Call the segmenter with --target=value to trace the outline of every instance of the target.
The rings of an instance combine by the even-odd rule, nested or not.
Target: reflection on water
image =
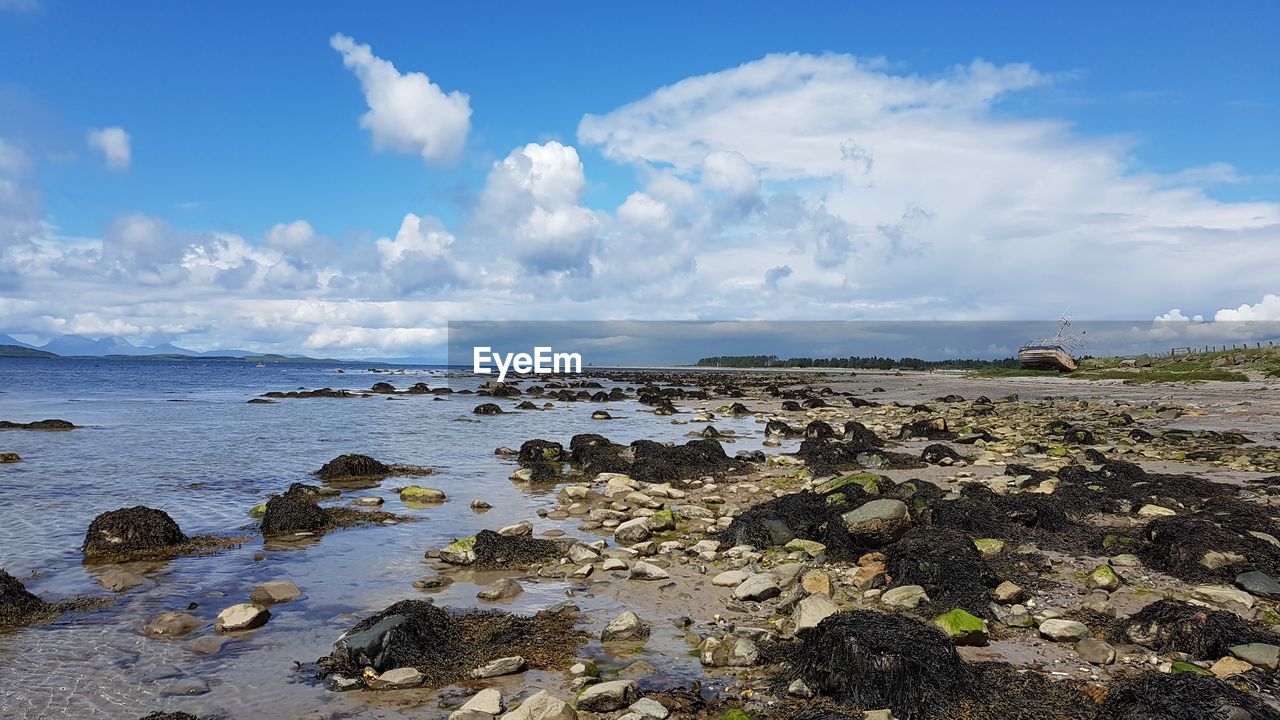
[[[672,425],[630,401],[604,404],[617,419],[592,421],[598,403],[561,404],[552,409],[475,418],[470,410],[482,400],[461,394],[439,402],[432,396],[290,399],[267,405],[245,402],[264,391],[325,387],[363,389],[384,380],[403,388],[415,382],[445,385],[439,370],[419,369],[403,377],[306,365],[256,369],[247,364],[4,359],[0,365],[0,420],[66,419],[85,427],[69,432],[2,432],[0,451],[20,453],[24,461],[0,466],[0,564],[46,600],[103,594],[122,569],[146,578],[103,611],[65,616],[49,624],[0,635],[0,717],[80,717],[135,718],[160,708],[236,717],[398,717],[406,703],[428,702],[430,696],[389,698],[327,692],[296,667],[326,654],[338,635],[362,616],[406,597],[432,597],[439,605],[501,607],[526,613],[561,600],[571,585],[566,581],[520,579],[526,590],[514,602],[495,605],[476,601],[475,592],[499,574],[460,575],[452,586],[429,595],[411,587],[413,581],[432,573],[423,552],[482,529],[532,519],[537,534],[556,529],[577,535],[577,519],[560,522],[536,517],[535,510],[555,504],[553,491],[525,492],[508,480],[515,461],[494,456],[494,449],[539,437],[566,442],[576,432],[598,432],[622,443],[643,437],[684,442],[690,425]],[[265,543],[259,538],[211,557],[184,557],[165,562],[85,567],[78,552],[87,525],[99,512],[139,504],[164,509],[189,533],[241,533],[256,527],[247,510],[296,481],[316,482],[308,474],[342,452],[362,452],[389,463],[429,465],[437,474],[412,480],[392,479],[344,494],[383,497],[383,510],[418,518],[419,522],[337,531],[326,536]],[[303,599],[273,608],[270,623],[257,631],[227,636],[221,651],[207,656],[188,649],[191,640],[212,634],[212,619],[223,607],[246,600],[255,583],[290,578],[302,589]],[[142,628],[155,614],[191,607],[206,625],[181,641],[144,637]],[[697,669],[676,632],[656,629],[649,648],[654,665],[677,672]],[[443,489],[449,500],[442,505],[405,505],[390,488],[415,483]],[[759,448],[760,428],[752,419],[718,418],[715,426],[749,436],[726,446],[728,451]],[[610,595],[576,597],[596,628],[619,610]],[[494,509],[478,514],[469,508],[472,499],[485,499]],[[534,684],[542,674],[532,673],[508,682]],[[509,411],[520,399],[496,401]]]

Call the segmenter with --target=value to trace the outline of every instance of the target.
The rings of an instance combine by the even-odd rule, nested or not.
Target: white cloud
[[[107,168],[114,170],[124,170],[130,167],[132,158],[131,149],[131,136],[122,127],[109,127],[90,130],[87,134],[87,141],[90,147],[103,153]]]
[[[1027,65],[996,66],[981,60],[934,77],[894,73],[885,62],[840,55],[773,55],[726,70],[683,80],[605,114],[583,116],[578,143],[597,146],[606,157],[685,178],[699,177],[707,189],[750,188],[745,173],[724,173],[713,163],[740,156],[760,180],[760,199],[746,218],[717,213],[715,225],[698,241],[696,282],[708,307],[730,305],[732,314],[824,318],[851,312],[958,318],[1055,317],[1068,306],[1080,317],[1152,316],[1175,303],[1212,303],[1222,288],[1259,293],[1275,288],[1267,270],[1280,262],[1280,205],[1273,202],[1225,202],[1205,195],[1204,184],[1240,180],[1220,162],[1165,177],[1136,166],[1130,140],[1082,136],[1060,119],[1006,115],[997,106],[1002,98],[1052,81]],[[764,299],[734,294],[737,288],[758,287],[762,274],[779,263],[779,253],[793,271],[781,296]]]
[[[462,150],[469,130],[471,111],[468,95],[458,91],[446,93],[423,73],[415,72],[401,74],[391,62],[373,55],[369,45],[360,44],[346,35],[336,34],[330,40],[331,47],[342,54],[344,63],[360,80],[370,110],[361,117],[360,124],[372,134],[375,146],[401,153],[419,155],[426,163],[441,163],[453,161]]]
[[[16,174],[25,171],[28,167],[30,163],[29,159],[25,153],[18,147],[7,142],[4,138],[0,138],[0,173],[11,174]]]
[[[1217,322],[1241,322],[1264,321],[1273,322],[1280,321],[1280,295],[1272,294],[1267,294],[1257,304],[1243,304],[1233,309],[1223,309],[1216,312],[1213,319]]]
[[[582,163],[575,148],[551,141],[544,144],[531,143],[515,150],[491,169],[481,196],[477,216],[480,229],[504,244],[512,256],[527,268],[539,272],[571,271],[586,272],[602,228],[601,222],[593,211],[581,204],[581,196],[586,184]]]

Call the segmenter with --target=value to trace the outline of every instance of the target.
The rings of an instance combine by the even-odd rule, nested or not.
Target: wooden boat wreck
[[[1031,341],[1023,345],[1018,352],[1019,365],[1024,369],[1045,370],[1055,370],[1061,372],[1074,372],[1078,366],[1073,352],[1082,348],[1084,343],[1083,332],[1076,334],[1069,334],[1070,319],[1065,316],[1060,320],[1058,332],[1053,336]]]

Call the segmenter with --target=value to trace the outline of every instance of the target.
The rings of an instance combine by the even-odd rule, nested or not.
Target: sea
[[[48,602],[87,596],[115,598],[103,608],[0,634],[0,718],[138,718],[150,712],[180,710],[206,718],[445,717],[433,707],[406,708],[370,693],[333,693],[315,678],[314,664],[354,622],[401,599],[428,597],[411,582],[434,573],[423,554],[476,532],[531,519],[537,534],[556,529],[591,541],[605,536],[581,533],[578,520],[541,519],[536,511],[557,506],[555,487],[532,491],[509,480],[516,463],[494,452],[537,437],[565,443],[576,433],[597,432],[623,444],[639,439],[683,442],[696,426],[653,415],[633,400],[602,404],[615,419],[591,420],[600,403],[555,403],[551,410],[513,411],[520,398],[495,400],[508,414],[476,417],[473,407],[492,398],[462,394],[283,399],[269,405],[247,402],[265,392],[328,387],[365,391],[377,382],[475,390],[484,378],[462,376],[440,367],[264,363],[222,360],[52,359],[4,358],[0,360],[0,420],[65,419],[79,427],[68,432],[0,431],[0,452],[18,452],[21,462],[0,465],[0,565]],[[377,487],[345,492],[339,503],[370,494],[385,499],[383,510],[416,518],[417,522],[339,530],[302,542],[263,542],[248,511],[295,482],[318,482],[310,473],[346,451],[436,469],[428,478],[388,479]],[[104,511],[138,505],[165,510],[190,534],[248,535],[244,545],[214,554],[132,565],[148,582],[117,595],[101,586],[102,566],[85,565],[79,550],[89,523]],[[220,652],[206,656],[186,649],[187,640],[212,632],[212,620],[223,607],[246,601],[256,583],[290,579],[302,589],[303,599],[275,607],[266,627],[229,637]],[[670,623],[659,623],[648,649],[665,682],[697,674],[697,662]],[[151,618],[170,610],[188,611],[209,624],[183,640],[149,638],[142,629]],[[502,609],[528,613],[565,599],[569,581],[522,581],[526,591]],[[752,418],[722,417],[714,425],[742,436],[727,451],[759,449],[764,435]],[[444,490],[448,501],[430,508],[402,504],[394,487],[419,483]],[[431,597],[439,606],[480,607],[474,582],[458,582]],[[592,624],[601,625],[622,610],[607,594],[575,598]],[[493,506],[481,514],[469,506],[477,498]]]

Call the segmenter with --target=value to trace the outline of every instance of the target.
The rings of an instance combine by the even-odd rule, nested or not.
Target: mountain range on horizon
[[[180,347],[168,342],[153,346],[136,345],[125,339],[118,336],[106,336],[97,339],[77,334],[65,334],[49,341],[42,345],[35,345],[20,341],[7,334],[0,333],[0,345],[10,345],[35,350],[39,350],[65,356],[98,356],[117,355],[134,356],[157,355],[181,355],[191,357],[240,357],[263,354],[245,350],[220,349],[201,352]],[[292,355],[288,357],[306,357],[301,355]]]

